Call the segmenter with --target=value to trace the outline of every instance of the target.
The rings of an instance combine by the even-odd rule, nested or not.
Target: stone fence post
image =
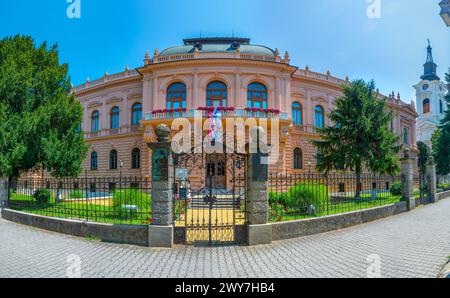
[[[0,209],[5,208],[7,207],[8,195],[9,190],[8,189],[8,178],[0,178]]]
[[[436,203],[439,199],[437,195],[436,196],[437,190],[437,183],[436,168],[433,157],[430,157],[429,161],[426,168],[427,189],[429,197],[431,203]]]
[[[404,156],[401,160],[401,171],[402,193],[402,201],[405,201],[407,203],[407,207],[409,211],[413,210],[416,206],[414,197],[413,184],[413,163],[414,159],[411,157],[409,148],[404,150]]]
[[[173,246],[174,231],[172,209],[172,195],[173,179],[171,173],[173,173],[173,164],[171,148],[171,142],[169,141],[170,129],[165,125],[160,125],[156,128],[157,142],[148,144],[152,151],[152,156],[151,160],[152,164],[152,224],[149,228],[149,247],[158,247],[169,248]]]
[[[247,203],[248,225],[248,245],[253,246],[253,245],[270,244],[272,241],[272,225],[268,224],[269,214],[269,202],[268,179],[268,154],[261,153],[258,145],[258,153],[250,153],[249,156],[247,172]],[[251,131],[253,140],[258,140],[257,136],[262,128],[258,128]]]

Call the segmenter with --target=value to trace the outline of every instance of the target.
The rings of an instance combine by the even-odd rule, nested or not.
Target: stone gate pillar
[[[427,164],[426,170],[427,188],[428,193],[429,197],[431,203],[435,203],[439,200],[437,194],[436,196],[437,190],[437,181],[436,170],[436,166],[434,162],[434,158],[430,157],[429,161]]]
[[[272,241],[272,225],[268,224],[269,204],[268,178],[269,166],[267,160],[268,154],[261,153],[258,145],[258,153],[250,153],[247,165],[247,205],[248,227],[248,245],[252,246],[253,245],[270,244]],[[252,136],[257,135],[262,128],[258,128],[251,131]],[[253,141],[258,139],[253,137]]]
[[[0,209],[5,208],[7,207],[8,195],[8,178],[0,178]]]
[[[405,201],[407,203],[407,207],[409,211],[413,210],[416,206],[414,197],[413,186],[413,164],[414,160],[411,156],[410,149],[406,148],[404,151],[404,156],[401,160],[401,171],[402,193],[402,201]]]
[[[169,141],[170,129],[165,125],[160,125],[156,128],[157,142],[148,144],[152,151],[151,164],[152,162],[152,224],[149,228],[149,247],[162,247],[169,248],[173,246],[174,229],[173,225],[172,206],[172,193],[173,179],[171,173],[173,173],[173,164],[171,148],[171,142]]]

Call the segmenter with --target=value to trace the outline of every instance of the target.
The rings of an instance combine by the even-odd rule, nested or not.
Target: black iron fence
[[[116,224],[147,225],[152,222],[151,199],[151,179],[136,177],[103,177],[101,178],[53,179],[21,179],[10,185],[9,192],[8,207],[15,210],[52,217]],[[401,200],[401,176],[381,176],[366,174],[358,178],[353,174],[332,174],[328,175],[316,174],[270,174],[269,179],[269,218],[271,222],[301,219],[331,215],[376,207],[396,203]],[[199,221],[193,210],[202,210],[204,202],[194,196],[185,196],[179,193],[180,199],[174,201],[175,222],[180,225]],[[239,198],[239,208],[227,208],[235,212],[231,214],[225,213],[234,221],[245,222],[245,204],[246,192],[243,178],[237,180],[239,184],[232,183],[234,191],[231,196],[228,189],[221,189],[218,195],[225,203],[228,198],[235,200]],[[420,177],[416,176],[414,180],[416,198],[426,199],[426,193],[421,186]],[[221,214],[226,212],[220,210]]]
[[[269,176],[269,220],[273,222],[311,218],[343,213],[360,210],[396,203],[401,200],[402,185],[400,176],[379,176],[371,174],[365,174],[358,177],[353,174],[332,174],[328,175],[316,174],[277,174]]]
[[[52,217],[89,221],[103,223],[119,224],[142,225],[151,223],[151,182],[148,178],[135,177],[99,178],[57,179],[22,179],[12,183],[9,188],[8,208],[29,213]]]

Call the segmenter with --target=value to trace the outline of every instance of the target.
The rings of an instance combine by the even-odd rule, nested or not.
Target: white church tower
[[[428,40],[427,55],[427,59],[424,65],[424,75],[420,77],[422,79],[418,84],[414,86],[416,93],[417,110],[419,117],[417,120],[417,140],[426,144],[431,148],[432,146],[431,140],[434,132],[439,125],[447,107],[444,100],[444,97],[447,92],[446,86],[437,75],[437,65],[433,62],[432,49],[429,41]]]

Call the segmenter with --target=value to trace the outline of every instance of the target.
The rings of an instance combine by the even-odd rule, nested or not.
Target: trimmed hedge
[[[38,203],[42,204],[46,204],[50,202],[51,198],[51,194],[50,190],[46,189],[39,189],[34,192],[33,197],[36,201]]]
[[[325,210],[328,203],[329,202],[327,186],[319,184],[310,184],[306,185],[302,184],[297,184],[289,189],[287,192],[280,193],[272,192],[269,193],[269,202],[272,209],[280,209],[295,210],[295,212],[307,212],[310,206],[314,206],[315,213],[319,213]]]
[[[400,183],[396,183],[391,186],[390,193],[394,196],[398,196],[402,195],[402,184]]]
[[[133,217],[137,215],[135,211],[131,210],[127,210],[122,207],[126,205],[129,206],[138,206],[138,212],[148,212],[151,208],[151,196],[137,189],[123,189],[121,190],[115,190],[112,197],[113,203],[114,212],[120,217]]]

